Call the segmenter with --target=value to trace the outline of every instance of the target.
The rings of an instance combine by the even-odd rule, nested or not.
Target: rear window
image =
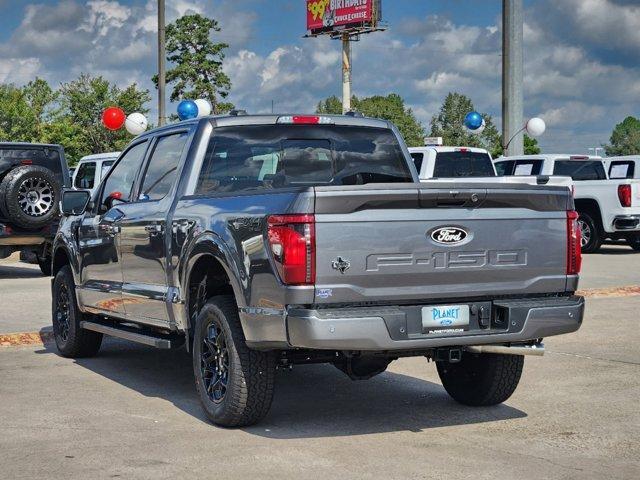
[[[607,178],[603,164],[600,161],[560,160],[555,162],[554,167],[554,175],[565,176],[570,176],[574,181],[597,180],[603,180]]]
[[[470,152],[456,151],[454,152],[441,152],[437,154],[435,162],[434,173],[434,178],[480,177],[496,177],[490,156],[485,153],[478,153]]]
[[[13,165],[27,164],[31,164],[45,167],[57,174],[62,174],[62,169],[59,152],[55,149],[49,148],[0,148],[0,163],[9,163]]]
[[[371,183],[413,182],[412,176],[397,139],[391,130],[376,128],[335,126],[268,125],[262,126],[224,127],[214,129],[199,177],[196,193],[201,194],[322,185],[357,185]]]

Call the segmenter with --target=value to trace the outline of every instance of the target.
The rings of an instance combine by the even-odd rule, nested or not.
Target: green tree
[[[375,96],[362,98],[352,97],[352,108],[368,117],[379,118],[390,121],[396,125],[401,133],[406,143],[410,146],[416,146],[423,145],[425,133],[424,128],[416,118],[412,110],[406,106],[402,97],[397,94],[390,94],[387,96]],[[335,95],[320,102],[317,106],[316,113],[335,114],[342,114],[342,102]]]
[[[326,99],[319,102],[316,108],[316,113],[321,114],[338,115],[342,114],[342,102],[339,98],[335,96],[331,96]],[[352,101],[356,98],[352,97]]]
[[[500,135],[489,114],[482,114],[486,124],[484,131],[479,135],[469,133],[464,126],[464,118],[470,112],[475,110],[473,103],[470,98],[462,94],[456,93],[449,93],[445,99],[438,114],[433,117],[431,121],[431,136],[443,137],[444,145],[455,146],[468,146],[488,149],[494,156],[497,152],[502,150]]]
[[[44,130],[48,125],[56,122],[60,114],[60,109],[57,101],[59,96],[59,92],[53,90],[49,84],[43,79],[36,77],[36,79],[30,82],[22,88],[25,99],[31,110],[35,119],[35,136],[41,139]]]
[[[610,144],[605,146],[605,151],[608,156],[616,156],[640,154],[640,120],[630,115],[620,123],[616,125],[610,138]]]
[[[194,99],[203,98],[209,100],[213,108],[213,113],[223,113],[234,108],[232,104],[219,100],[227,98],[231,85],[231,81],[222,68],[225,55],[224,51],[230,46],[225,43],[214,43],[211,39],[212,32],[221,32],[217,21],[199,14],[192,14],[183,16],[167,26],[166,31],[167,45],[167,60],[174,66],[166,72],[166,79],[168,84],[173,84],[173,88],[170,98],[173,102],[183,99]],[[156,74],[153,79],[157,86],[158,79]]]
[[[37,129],[37,119],[22,89],[10,84],[2,84],[0,87],[0,141],[15,141],[32,142],[38,140]]]
[[[78,79],[61,85],[60,92],[61,118],[65,121],[60,125],[46,129],[50,139],[59,136],[73,135],[73,144],[79,146],[77,155],[81,156],[89,154],[123,149],[131,141],[131,137],[124,128],[117,131],[109,131],[102,125],[101,116],[104,109],[110,106],[117,106],[128,114],[136,111],[145,114],[149,112],[145,105],[151,98],[148,90],[139,89],[135,83],[123,89],[111,83],[102,77],[92,77],[83,73]],[[71,143],[70,137],[67,142]],[[66,147],[65,143],[61,142]]]

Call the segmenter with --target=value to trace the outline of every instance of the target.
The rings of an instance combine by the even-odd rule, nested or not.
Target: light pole
[[[524,137],[518,133],[522,127],[524,118],[523,109],[523,0],[503,0],[503,40],[502,105],[502,127],[503,143],[509,139],[507,151],[503,154],[507,156],[516,155],[522,155],[524,151]]]
[[[351,110],[351,84],[352,80],[351,59],[351,43],[349,33],[345,33],[342,35],[343,57],[343,109],[342,113],[345,114]]]
[[[165,124],[166,117],[165,108],[165,100],[166,78],[165,63],[166,59],[165,46],[165,0],[158,0],[158,125],[161,126]]]

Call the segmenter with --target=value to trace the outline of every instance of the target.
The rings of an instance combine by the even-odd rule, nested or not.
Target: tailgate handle
[[[467,207],[474,208],[479,206],[486,197],[486,191],[463,191],[451,190],[448,192],[441,192],[438,196],[436,202],[436,206],[441,207]]]

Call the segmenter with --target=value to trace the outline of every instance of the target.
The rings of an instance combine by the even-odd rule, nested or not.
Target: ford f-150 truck
[[[54,335],[59,352],[70,358],[97,354],[104,333],[164,349],[184,346],[191,353],[197,391],[206,415],[218,425],[239,426],[257,422],[270,410],[276,368],[307,363],[331,363],[353,379],[366,379],[384,371],[393,359],[418,355],[434,361],[446,391],[457,401],[472,406],[497,405],[510,397],[520,380],[525,355],[544,353],[542,338],[577,331],[583,319],[584,300],[576,294],[581,259],[579,235],[571,192],[567,187],[498,183],[420,182],[408,151],[396,128],[388,122],[355,116],[250,116],[238,114],[192,120],[156,129],[137,137],[120,157],[92,197],[84,190],[65,190],[62,205],[64,217],[54,244],[52,303]]]

